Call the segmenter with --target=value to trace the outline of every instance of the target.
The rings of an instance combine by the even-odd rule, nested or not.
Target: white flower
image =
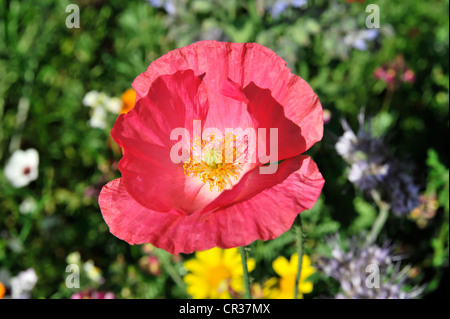
[[[100,269],[93,264],[95,263],[91,260],[89,260],[83,264],[83,269],[86,273],[89,279],[94,282],[97,283],[102,283],[103,281],[102,273]]]
[[[119,114],[121,110],[122,106],[122,102],[120,98],[114,97],[109,97],[106,93],[93,90],[86,93],[85,97],[83,99],[82,103],[86,106],[92,108],[89,124],[91,127],[104,129],[107,125],[107,120],[108,112],[115,114]]]
[[[31,148],[25,151],[21,150],[16,150],[10,158],[7,163],[4,170],[5,176],[9,180],[13,187],[18,188],[28,185],[31,182],[37,179],[38,175],[39,155],[37,150]]]
[[[38,278],[33,268],[21,272],[15,277],[11,279],[11,299],[26,299],[30,297],[30,292],[34,287],[38,279]]]
[[[93,110],[91,117],[89,121],[89,125],[94,128],[105,128],[107,123],[107,114],[104,108],[102,107],[95,107]]]
[[[348,130],[344,132],[343,136],[341,136],[335,146],[337,153],[347,160],[350,160],[354,152],[355,146],[356,145],[358,141],[356,136],[353,131],[349,130]]]
[[[86,106],[93,107],[97,105],[98,104],[99,96],[99,92],[94,90],[92,91],[87,92],[83,99],[82,103]]]
[[[374,163],[369,163],[365,161],[361,161],[352,164],[350,170],[348,177],[348,180],[353,183],[358,182],[362,178],[366,176],[372,176],[377,177],[384,176],[388,173],[389,169],[389,165],[387,164],[382,165],[378,165]]]
[[[110,97],[105,93],[104,92],[100,92],[98,95],[97,103],[93,105],[95,106],[93,107],[105,107],[105,103],[106,105]]]
[[[375,39],[378,35],[378,31],[373,29],[368,29],[370,30],[362,30],[352,31],[347,34],[344,38],[344,42],[347,46],[351,46],[359,50],[364,51],[367,49],[367,45],[366,41],[370,41]]]
[[[69,254],[66,258],[66,262],[69,264],[73,264],[77,265],[81,263],[81,257],[79,252],[77,251]]]
[[[32,198],[26,198],[28,199],[23,200],[19,206],[19,212],[25,215],[34,212],[37,206],[36,201]]]
[[[105,100],[104,107],[110,112],[115,114],[119,114],[121,110],[122,106],[122,102],[120,98],[114,97],[112,98],[107,98],[109,99]]]
[[[363,177],[365,168],[367,167],[361,167],[363,166],[358,163],[353,163],[351,166],[350,171],[348,175],[348,180],[353,183],[357,182],[359,180]],[[364,164],[366,163],[364,162],[363,162]]]

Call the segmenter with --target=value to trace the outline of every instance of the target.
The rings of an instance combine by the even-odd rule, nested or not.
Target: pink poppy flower
[[[111,132],[113,138],[123,149],[123,157],[118,165],[123,177],[112,181],[103,187],[99,199],[102,214],[112,233],[130,244],[150,243],[173,254],[205,250],[213,247],[228,248],[247,245],[258,239],[265,240],[274,239],[289,229],[298,214],[314,205],[322,190],[324,179],[312,159],[302,154],[323,137],[323,113],[318,97],[304,80],[290,72],[285,62],[272,51],[255,43],[240,44],[211,41],[201,41],[183,48],[172,51],[152,63],[147,71],[138,76],[133,83],[136,94],[135,107],[128,113],[119,116]],[[258,132],[258,141],[253,144],[247,135],[226,134],[228,128],[245,130],[252,129]],[[174,139],[173,131],[179,128],[185,128],[186,134]],[[261,173],[273,164],[275,169],[268,173]],[[260,132],[259,128],[265,128],[270,138]],[[181,156],[182,160],[174,161],[173,156]],[[270,149],[270,157],[258,155],[267,153]],[[276,129],[274,142],[271,129]],[[222,161],[231,156],[233,161]],[[175,146],[179,146],[178,152],[173,152]],[[208,128],[216,128],[211,134]]]

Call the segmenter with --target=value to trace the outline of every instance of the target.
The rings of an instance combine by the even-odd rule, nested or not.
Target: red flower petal
[[[149,90],[147,95],[138,100],[135,107],[128,113],[119,116],[112,130],[111,134],[114,139],[124,150],[124,156],[118,165],[123,177],[123,182],[130,195],[143,206],[160,211],[168,211],[173,208],[182,212],[190,211],[195,203],[196,210],[206,200],[205,206],[210,201],[209,194],[200,191],[204,184],[184,175],[183,163],[176,164],[171,161],[170,154],[171,147],[179,141],[170,141],[171,131],[175,128],[188,128],[192,137],[192,124],[194,119],[201,120],[205,118],[208,110],[208,102],[206,98],[206,90],[201,79],[195,76],[192,70],[178,71],[172,75],[164,75],[155,80]]]
[[[322,138],[323,125],[321,105],[311,88],[299,77],[291,74],[284,61],[270,50],[257,44],[242,44],[204,41],[171,52],[152,63],[146,72],[137,77],[133,84],[137,93],[135,109],[119,117],[112,131],[112,137],[124,148],[124,156],[119,165],[123,178],[111,182],[102,189],[99,200],[102,213],[113,234],[131,244],[149,242],[172,253],[185,253],[217,247],[228,248],[244,245],[258,239],[273,239],[290,228],[297,213],[312,207],[320,194],[324,181],[314,162],[309,157],[298,155]],[[212,127],[223,131],[227,128],[278,128],[278,160],[284,159],[274,174],[261,174],[259,164],[247,164],[238,168],[239,176],[233,168],[210,165],[185,163],[193,175],[201,174],[202,182],[196,177],[184,175],[183,163],[173,163],[170,154],[173,145],[179,141],[169,139],[174,128],[187,128],[192,138],[194,120],[202,120],[202,128]],[[212,192],[212,186],[230,177],[237,177],[230,190]],[[257,145],[271,152],[267,140]]]
[[[153,81],[145,94],[136,100],[136,105],[129,113],[120,115],[117,120],[112,130],[111,134],[115,141],[123,147],[127,146],[128,141],[132,140],[139,141],[144,141],[169,148],[177,142],[170,140],[171,131],[175,128],[187,128],[192,134],[192,128],[193,120],[205,120],[209,108],[206,87],[200,78],[194,75],[193,70],[174,71],[174,74],[170,74],[162,75]]]
[[[272,96],[270,90],[260,88],[253,82],[249,83],[245,89],[241,88],[238,84],[233,82],[228,78],[222,89],[222,94],[247,104],[247,109],[252,120],[255,128],[266,128],[266,135],[260,136],[261,140],[260,142],[265,144],[266,154],[270,149],[269,139],[267,137],[271,128],[276,128],[278,136],[277,143],[278,154],[277,159],[278,161],[301,154],[306,150],[306,145],[305,140],[302,135],[302,129],[297,125],[286,117],[284,113],[284,109]]]
[[[230,206],[203,213],[196,213],[189,215],[183,215],[174,210],[166,213],[157,212],[142,206],[129,195],[121,179],[116,179],[104,186],[99,198],[99,202],[103,216],[113,234],[131,244],[149,243],[175,254],[204,250],[214,247],[229,248],[248,244],[258,239],[267,240],[275,238],[291,227],[294,219],[299,212],[312,207],[320,194],[324,181],[314,162],[309,157],[300,156],[286,160],[280,164],[280,168],[276,174],[269,175],[251,174],[247,181],[248,187],[243,188],[248,199],[238,202],[235,198],[235,204]],[[264,181],[264,186],[258,182]]]
[[[204,75],[203,81],[208,89],[208,96],[211,108],[208,117],[206,127],[216,127],[220,129],[227,127],[249,127],[251,122],[245,108],[242,103],[222,94],[222,89],[226,84],[228,78],[244,89],[252,81],[258,87],[270,90],[273,97],[279,104],[283,106],[286,117],[301,127],[306,149],[310,148],[315,142],[321,140],[323,132],[323,121],[322,108],[316,95],[307,83],[299,77],[291,73],[286,66],[286,62],[269,49],[256,43],[229,43],[213,41],[200,41],[189,46],[171,51],[155,61],[149,66],[148,70],[135,79],[133,86],[137,93],[137,100],[145,97],[151,84],[162,74],[172,74],[179,70],[192,69],[197,76]],[[229,120],[229,116],[233,117],[232,124]]]
[[[257,87],[252,81],[244,90],[245,94],[249,101],[248,104],[248,110],[255,124],[255,127],[262,128],[266,128],[266,134],[270,134],[270,128],[278,128],[278,160],[281,160],[298,155],[306,151],[306,142],[302,135],[302,129],[285,116],[283,107],[272,97],[270,90]],[[266,153],[268,153],[270,149],[268,137],[266,140]]]

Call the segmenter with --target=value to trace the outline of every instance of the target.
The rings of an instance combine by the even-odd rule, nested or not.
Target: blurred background
[[[285,60],[292,71],[306,80],[318,95],[324,109],[325,137],[307,153],[314,158],[326,180],[322,195],[313,209],[302,214],[305,237],[305,252],[311,265],[303,289],[303,298],[449,298],[449,148],[449,1],[330,0],[227,0],[33,1],[0,0],[0,224],[0,298],[140,298],[241,297],[242,290],[229,286],[232,275],[206,279],[197,274],[186,280],[192,270],[187,261],[201,258],[201,254],[173,256],[149,245],[131,246],[111,235],[102,217],[97,201],[101,186],[120,175],[117,166],[122,154],[109,135],[117,115],[132,108],[135,99],[130,84],[154,60],[171,50],[201,40],[256,42],[270,48]],[[291,274],[276,265],[290,258],[295,251],[295,235],[290,231],[270,242],[253,242],[248,250],[256,265],[251,273],[253,294],[259,298],[291,297],[280,293]],[[367,264],[374,262],[381,267],[381,288],[371,289],[364,285]],[[374,3],[379,10],[379,28],[368,28],[365,20],[376,22],[375,11],[365,9]],[[66,27],[77,23],[71,3],[79,7],[79,28]],[[69,264],[80,270],[78,286],[73,269]],[[203,284],[211,293],[198,291]],[[209,258],[221,258],[210,252]]]

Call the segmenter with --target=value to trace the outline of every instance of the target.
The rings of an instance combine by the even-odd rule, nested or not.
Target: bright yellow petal
[[[231,288],[235,291],[242,294],[244,285],[243,284],[243,271],[241,262],[240,260],[239,266],[236,267],[238,268],[234,268],[232,272],[232,277],[230,282]],[[253,271],[255,267],[255,260],[251,258],[247,260],[247,267],[249,272]]]
[[[288,261],[285,257],[281,256],[279,256],[272,264],[274,270],[278,275],[282,277],[290,273],[290,265]]]
[[[314,267],[311,267],[311,261],[308,255],[303,255],[302,259],[302,263],[301,278],[305,279],[314,273],[315,273],[315,271]],[[298,255],[299,254],[295,253],[290,257],[289,269],[290,273],[294,273],[296,274],[298,270]]]
[[[309,257],[310,256],[304,255],[303,254],[302,263],[302,267],[310,267],[311,265],[311,261]]]
[[[188,285],[194,285],[199,283],[202,282],[202,283],[205,282],[204,277],[188,273],[190,274],[185,275],[183,279],[184,279],[184,282]]]
[[[313,283],[308,281],[306,282],[300,282],[299,289],[300,292],[306,294],[308,294],[312,292],[313,288]]]
[[[235,277],[231,278],[230,283],[231,288],[238,293],[242,293],[244,290],[243,277],[241,276],[233,276]]]
[[[205,251],[200,251],[195,253],[197,259],[201,262],[209,266],[216,266],[222,262],[222,256],[223,250],[219,248],[216,247]]]
[[[247,261],[247,267],[249,272],[252,272],[255,268],[255,260],[251,258],[250,257]]]
[[[289,263],[289,273],[297,273],[298,267],[298,255],[299,254],[295,253],[291,256]]]
[[[229,249],[224,249],[223,252],[223,256],[224,260],[231,260],[240,258],[240,254],[239,253],[238,248],[233,248]]]
[[[207,298],[209,293],[209,288],[207,284],[202,277],[197,276],[192,274],[189,274],[184,277],[184,280],[187,285],[186,292],[194,298],[196,299],[200,299]]]
[[[302,266],[301,276],[301,280],[303,281],[307,279],[310,276],[315,273],[315,268],[311,267],[307,267],[303,268]]]
[[[217,294],[216,298],[215,296],[214,298],[221,299],[231,299],[231,297],[228,291],[224,291],[222,292]]]
[[[264,283],[263,290],[263,297],[269,299],[275,299],[279,295],[280,291],[278,287],[279,283],[279,280],[276,278],[272,277]]]
[[[200,260],[195,259],[191,259],[185,262],[184,263],[184,267],[189,271],[196,274],[204,274],[206,271],[208,267],[204,264],[199,261]]]
[[[224,250],[223,255],[223,264],[231,270],[242,268],[241,264],[241,260],[238,248],[231,248],[233,249],[228,249]]]

